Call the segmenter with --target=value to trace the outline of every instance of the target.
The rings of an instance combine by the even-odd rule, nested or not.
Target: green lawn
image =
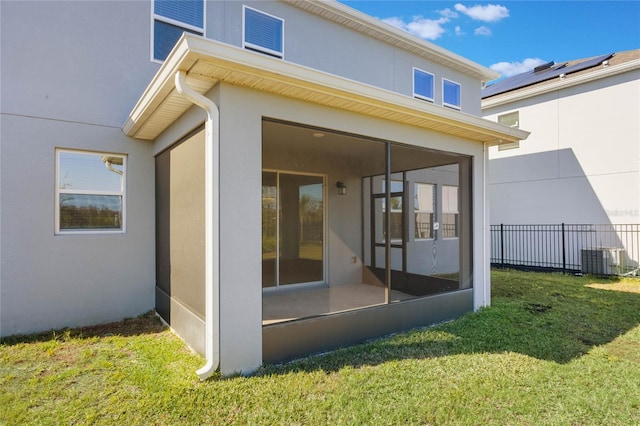
[[[112,424],[133,425],[166,424],[365,425],[414,424],[493,425],[640,425],[640,281],[629,279],[618,281],[551,274],[493,271],[493,306],[436,327],[414,331],[281,366],[266,366],[253,377],[216,378],[201,383],[194,374],[204,361],[150,315],[107,326],[5,339],[0,346],[0,424]]]

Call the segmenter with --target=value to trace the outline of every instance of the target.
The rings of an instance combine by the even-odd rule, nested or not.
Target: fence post
[[[565,239],[565,223],[562,223],[562,256],[563,268],[562,266],[563,272],[563,276],[566,272],[566,258]]]
[[[500,237],[501,257],[501,266],[504,270],[505,267],[504,260],[504,225],[502,224],[500,224]]]

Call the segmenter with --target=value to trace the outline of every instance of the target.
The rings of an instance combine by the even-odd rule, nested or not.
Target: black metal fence
[[[640,224],[561,224],[533,225],[491,225],[491,266],[519,269],[558,271],[573,273],[589,273],[599,275],[638,275],[640,256]]]

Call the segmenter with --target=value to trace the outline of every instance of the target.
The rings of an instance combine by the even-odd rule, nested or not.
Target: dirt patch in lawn
[[[67,340],[71,338],[82,338],[118,336],[133,336],[137,335],[158,333],[163,331],[167,328],[153,310],[135,318],[128,318],[121,321],[92,326],[82,327],[72,329],[66,328],[28,335],[15,335],[2,338],[0,342],[7,345],[30,342],[57,340]]]

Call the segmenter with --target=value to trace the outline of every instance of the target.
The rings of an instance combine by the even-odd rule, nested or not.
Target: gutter
[[[521,130],[507,127],[480,117],[415,99],[406,95],[358,82],[300,65],[254,53],[240,48],[197,36],[184,34],[136,104],[122,128],[125,134],[140,139],[153,140],[192,105],[174,91],[174,75],[177,70],[193,70],[189,85],[199,93],[207,93],[217,82],[226,82],[230,84],[355,113],[388,120],[480,142],[500,143],[526,139],[529,133]]]
[[[195,372],[201,380],[207,380],[220,366],[220,303],[219,299],[220,283],[220,263],[219,259],[220,237],[219,216],[220,212],[219,193],[219,109],[214,102],[193,90],[186,82],[186,73],[178,70],[175,75],[175,86],[179,94],[206,111],[207,115],[207,120],[205,124],[205,347],[206,365]]]

